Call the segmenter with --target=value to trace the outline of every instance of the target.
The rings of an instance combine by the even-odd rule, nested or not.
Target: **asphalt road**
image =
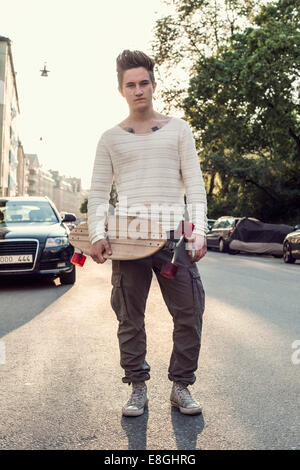
[[[110,306],[110,261],[101,266],[88,260],[84,269],[78,270],[78,281],[73,287],[59,285],[59,281],[24,282],[0,281],[0,449],[102,449],[111,450],[142,449],[157,450],[230,449],[300,449],[300,275],[300,263],[285,265],[282,260],[265,256],[229,255],[210,251],[198,264],[206,295],[202,345],[196,382],[190,390],[203,405],[203,414],[198,416],[185,416],[169,406],[171,383],[167,377],[168,363],[172,345],[172,321],[160,293],[157,281],[154,276],[147,305],[146,324],[148,335],[148,350],[147,359],[151,366],[151,379],[148,383],[149,408],[143,416],[136,418],[121,417],[121,408],[130,393],[130,388],[121,382],[122,373],[116,336],[117,322]],[[292,346],[297,339],[299,346],[295,350]]]

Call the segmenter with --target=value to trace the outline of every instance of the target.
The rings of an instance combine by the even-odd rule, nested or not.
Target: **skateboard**
[[[106,229],[106,236],[110,243],[112,251],[112,256],[106,253],[102,254],[104,258],[115,260],[131,260],[138,259],[150,256],[163,247],[167,241],[166,235],[163,231],[161,225],[157,222],[132,216],[114,216],[110,215],[107,220]],[[70,242],[74,247],[87,255],[90,255],[91,247],[88,230],[88,223],[73,228],[70,233],[69,238]]]
[[[111,247],[112,254],[103,253],[103,258],[114,260],[134,260],[149,257],[164,247],[168,240],[167,234],[158,222],[148,219],[144,219],[132,216],[119,216],[111,215],[107,217],[106,234]],[[89,239],[88,222],[72,228],[69,235],[69,240],[76,250],[71,260],[72,264],[82,267],[86,259],[85,255],[89,256],[91,251],[92,246]],[[177,251],[183,242],[185,236],[189,237],[194,227],[192,223],[181,221],[176,231],[179,237],[178,242],[173,244],[171,251],[174,251],[172,261],[163,264],[161,272],[163,276],[171,279],[175,278],[178,267],[175,262]]]

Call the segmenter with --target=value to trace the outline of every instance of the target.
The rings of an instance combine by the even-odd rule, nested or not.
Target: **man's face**
[[[148,71],[143,67],[137,67],[125,71],[123,75],[123,79],[122,88],[119,88],[119,90],[122,95],[126,100],[131,111],[142,111],[152,106],[152,96],[154,91],[156,87],[156,83],[152,84]]]

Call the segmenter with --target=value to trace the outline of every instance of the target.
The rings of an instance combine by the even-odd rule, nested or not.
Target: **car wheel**
[[[292,257],[291,250],[289,243],[285,243],[283,247],[283,258],[285,263],[291,263],[289,264],[295,263],[296,259]]]
[[[219,241],[219,251],[223,253],[226,251],[226,247],[224,239],[221,238]]]
[[[76,269],[74,265],[73,268],[71,272],[61,273],[60,276],[60,283],[63,285],[74,284],[76,280]]]

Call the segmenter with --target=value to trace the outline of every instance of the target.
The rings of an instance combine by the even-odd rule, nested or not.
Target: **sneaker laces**
[[[146,390],[146,386],[140,385],[138,386],[134,386],[133,389],[132,393],[126,405],[127,406],[135,406],[138,408],[142,408],[140,407],[144,406]]]
[[[178,396],[178,397],[184,406],[187,406],[196,404],[196,403],[187,387],[183,385],[176,384],[175,386],[175,390]]]

